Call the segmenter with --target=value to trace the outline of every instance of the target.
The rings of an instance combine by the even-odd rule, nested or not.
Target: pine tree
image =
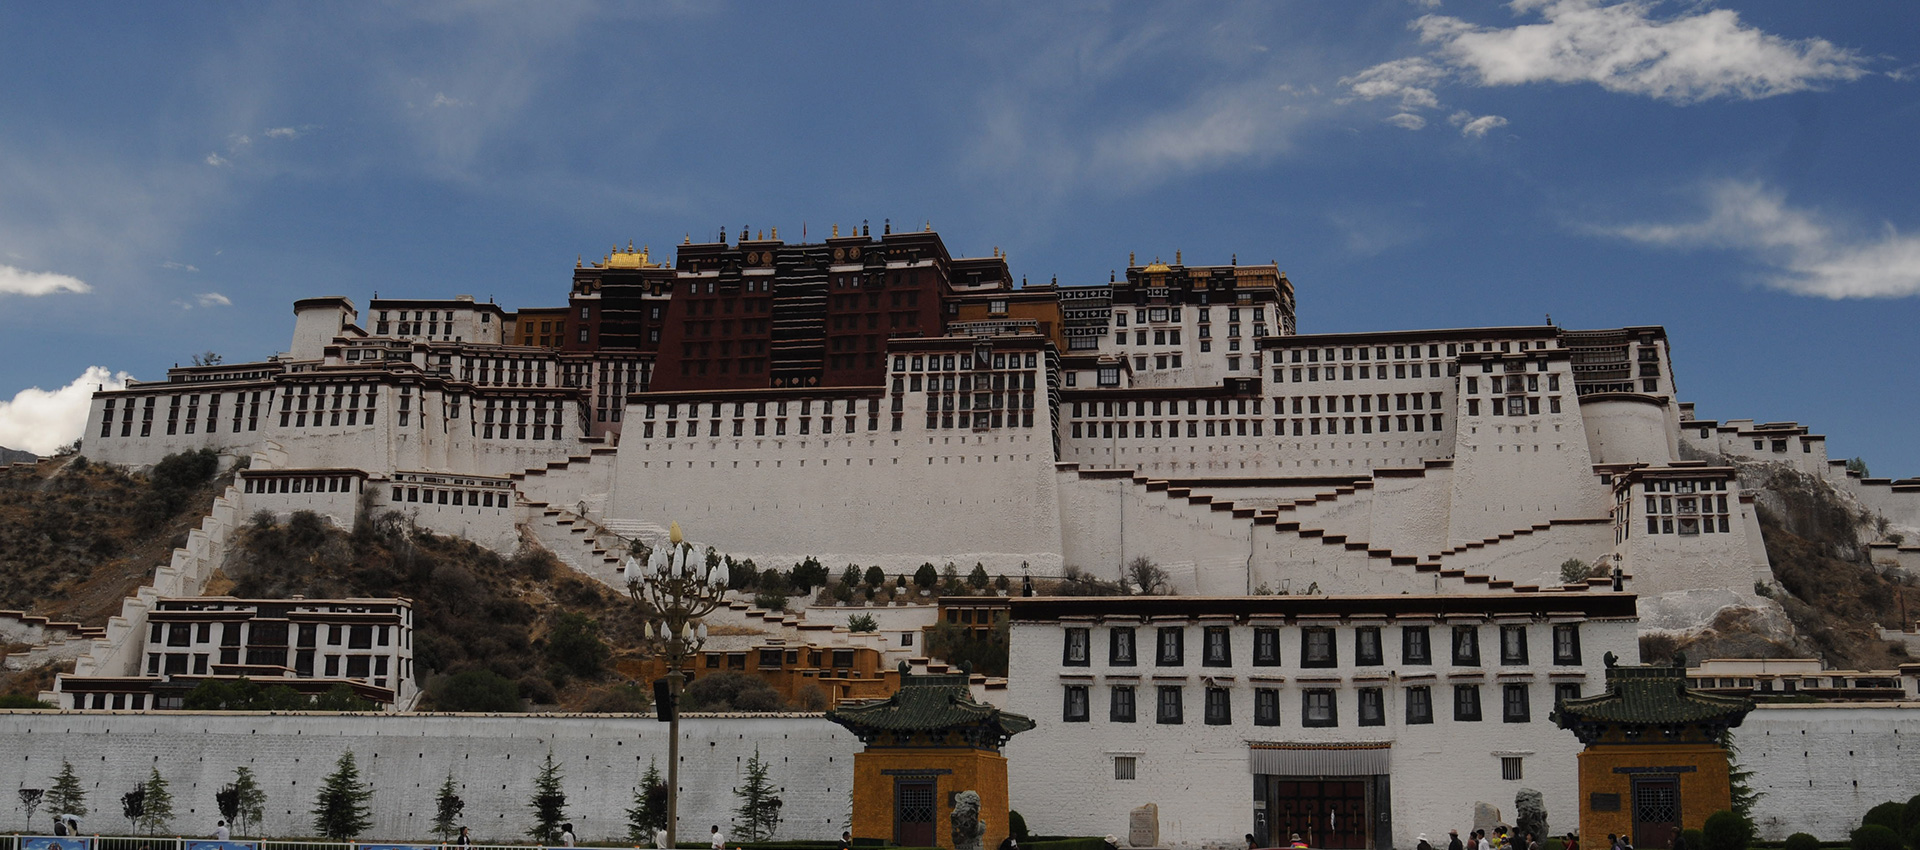
[[[252,772],[248,767],[242,766],[236,768],[235,781],[229,786],[237,795],[237,808],[233,821],[235,826],[234,835],[249,834],[259,826],[260,821],[264,818],[265,794],[256,781]]]
[[[352,751],[344,751],[336,765],[336,770],[325,779],[315,802],[313,827],[315,831],[327,837],[339,840],[352,839],[369,827],[370,820],[367,802],[372,796],[372,789],[361,781]]]
[[[658,769],[657,759],[651,761],[635,794],[633,807],[627,810],[629,839],[637,843],[654,844],[656,830],[665,828],[666,821],[667,787]]]
[[[746,781],[734,791],[740,803],[732,823],[737,835],[749,842],[771,840],[779,824],[782,802],[768,778],[768,770],[756,746],[755,754],[746,763]]]
[[[437,796],[436,813],[433,826],[434,832],[441,837],[443,843],[449,841],[458,830],[458,822],[465,806],[464,800],[455,794],[456,786],[451,769]]]
[[[152,836],[168,829],[173,815],[172,800],[167,783],[159,773],[157,768],[153,768],[147,781],[144,786],[143,812],[136,823]]]
[[[137,832],[139,820],[144,814],[145,787],[141,784],[122,796],[123,815],[130,823],[130,829]]]
[[[57,816],[69,814],[77,817],[88,815],[88,810],[85,804],[86,793],[76,776],[70,763],[63,760],[62,768],[52,787],[45,796],[45,802],[50,814]]]
[[[562,778],[550,750],[536,781],[535,793],[528,806],[534,811],[535,825],[527,831],[527,835],[543,845],[556,844],[560,834],[560,825],[565,819],[566,797],[562,788]]]

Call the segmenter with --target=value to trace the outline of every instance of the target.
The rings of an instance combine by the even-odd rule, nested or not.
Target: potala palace
[[[1827,457],[1823,438],[1796,424],[1702,419],[1679,396],[1667,333],[1656,325],[1575,331],[1554,326],[1299,333],[1294,286],[1276,264],[1136,262],[1104,284],[1018,284],[1004,256],[952,258],[937,233],[860,230],[795,245],[773,235],[681,245],[670,263],[629,246],[575,267],[565,306],[508,308],[469,297],[298,300],[289,350],[265,361],[186,367],[94,397],[82,448],[89,459],[138,467],[204,447],[246,464],[202,528],[78,660],[71,682],[168,673],[161,624],[186,621],[229,531],[255,512],[315,511],[346,527],[363,511],[401,511],[421,526],[510,552],[533,538],[581,572],[622,588],[623,539],[658,540],[675,520],[696,539],[757,563],[877,564],[896,574],[928,561],[1048,575],[1073,566],[1107,578],[1142,556],[1170,572],[1172,597],[1012,600],[1010,676],[990,699],[1039,723],[1006,745],[1012,797],[1056,812],[1046,828],[1073,834],[1122,833],[1134,806],[1156,802],[1162,845],[1228,847],[1311,828],[1320,847],[1384,848],[1470,826],[1476,802],[1511,808],[1517,788],[1542,790],[1557,834],[1575,828],[1577,740],[1547,719],[1557,703],[1605,688],[1604,656],[1634,663],[1641,629],[1698,623],[1724,605],[1757,604],[1772,576],[1740,465],[1767,461],[1827,481],[1897,527],[1920,528],[1920,482],[1860,478]],[[1912,705],[1758,709],[1739,732],[1742,756],[1773,794],[1763,832],[1810,828],[1829,838],[1917,766],[1897,746]],[[488,719],[484,741],[430,716],[314,721],[176,718],[147,713],[153,747],[221,753],[232,736],[272,735],[281,752],[328,760],[345,735],[389,756],[370,769],[391,787],[435,787],[454,754],[522,753],[498,771],[531,770],[541,747],[592,758],[625,733],[609,719]],[[803,778],[858,744],[816,716],[741,720],[783,740],[794,763],[789,807],[804,835],[837,836],[848,788]],[[393,610],[344,663],[404,699],[411,694],[410,611]],[[149,763],[91,716],[49,739],[10,738],[41,760],[69,751]],[[899,656],[914,629],[888,610],[867,642]],[[723,819],[730,799],[707,788],[686,796],[699,824]],[[708,719],[693,731],[729,755],[751,743]],[[622,772],[588,808],[617,813],[630,780]],[[373,623],[368,612],[314,609],[312,622]],[[211,636],[177,627],[180,663]],[[627,748],[655,753],[662,733],[646,727]],[[375,814],[402,829],[413,798]],[[1919,666],[1889,687],[1920,698]],[[1575,558],[1592,571],[1569,584],[1561,565]],[[617,834],[616,824],[586,822],[582,837]],[[1920,569],[1920,547],[1894,553]]]

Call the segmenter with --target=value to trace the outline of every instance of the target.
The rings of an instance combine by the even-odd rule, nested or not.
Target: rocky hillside
[[[10,464],[18,462],[32,463],[38,461],[40,457],[31,452],[0,447],[0,465]]]
[[[1763,589],[1776,605],[1722,609],[1712,622],[1690,632],[1643,636],[1642,652],[1648,662],[1665,660],[1682,651],[1689,659],[1755,657],[1814,657],[1844,669],[1886,669],[1910,660],[1903,645],[1879,639],[1876,625],[1894,626],[1920,612],[1920,589],[1906,573],[1873,563],[1864,544],[1886,533],[1887,522],[1820,479],[1805,475],[1783,464],[1741,462],[1717,456],[1713,461],[1739,467],[1742,487],[1756,493],[1764,541],[1775,582]]]

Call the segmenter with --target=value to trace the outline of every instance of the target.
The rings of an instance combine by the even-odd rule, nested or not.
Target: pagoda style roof
[[[826,718],[854,732],[865,744],[889,746],[970,746],[983,749],[999,749],[1012,735],[1036,728],[1032,719],[973,700],[967,673],[914,675],[903,672],[899,689],[887,699],[837,708],[826,713]]]
[[[1679,666],[1614,666],[1609,653],[1606,692],[1594,696],[1563,700],[1551,717],[1561,727],[1571,730],[1586,744],[1618,738],[1622,742],[1717,739],[1721,732],[1739,725],[1755,705],[1751,699],[1696,691],[1686,687],[1686,668]]]

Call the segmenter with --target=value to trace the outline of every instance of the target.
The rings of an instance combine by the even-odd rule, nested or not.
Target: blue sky
[[[28,4],[0,4],[0,400],[0,444],[42,449],[76,435],[86,387],[122,372],[150,380],[202,349],[251,360],[287,346],[293,298],[321,294],[494,298],[509,307],[563,304],[573,261],[630,241],[661,248],[745,226],[820,237],[834,223],[937,227],[957,254],[1006,249],[1016,276],[1100,283],[1133,252],[1197,263],[1276,260],[1297,286],[1303,333],[1554,322],[1571,328],[1663,323],[1672,334],[1681,393],[1706,417],[1804,421],[1828,436],[1834,456],[1865,456],[1877,475],[1920,476],[1920,332],[1920,41],[1920,5],[1908,2],[1378,2],[1369,3],[1129,4]]]

